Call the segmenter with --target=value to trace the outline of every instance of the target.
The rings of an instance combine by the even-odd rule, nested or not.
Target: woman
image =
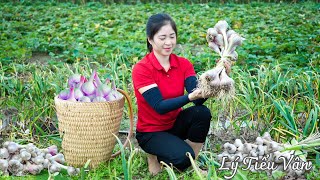
[[[210,126],[211,114],[209,109],[203,105],[206,99],[202,98],[200,90],[195,90],[197,83],[196,74],[192,64],[186,59],[178,56],[172,53],[176,45],[177,35],[177,31],[176,24],[168,14],[154,14],[149,18],[146,27],[148,54],[133,67],[132,77],[135,95],[137,99],[138,109],[138,117],[136,135],[139,145],[144,151],[148,153],[148,164],[150,173],[154,175],[161,171],[160,161],[171,164],[180,170],[184,170],[191,165],[190,161],[186,154],[188,152],[195,158],[198,154],[206,138]],[[182,110],[183,106],[190,102],[192,102],[196,105]],[[185,88],[188,94],[184,95]]]

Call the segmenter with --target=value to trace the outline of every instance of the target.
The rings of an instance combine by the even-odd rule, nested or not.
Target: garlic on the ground
[[[55,161],[59,163],[64,164],[65,163],[65,159],[63,154],[59,153],[57,155],[50,157],[49,161],[50,160],[51,161]]]
[[[220,162],[221,161],[223,157],[227,157],[229,160],[230,154],[228,152],[224,151],[224,152],[218,155],[217,158]]]
[[[69,175],[75,175],[79,173],[79,168],[76,168],[62,165],[65,161],[64,155],[58,152],[58,148],[54,145],[49,147],[45,149],[39,149],[31,143],[25,145],[21,145],[14,142],[8,141],[4,143],[3,142],[3,146],[0,150],[0,175],[8,175],[19,176],[23,176],[29,173],[34,175],[38,174],[45,168],[52,172],[58,172],[63,168],[67,170]]]
[[[276,151],[272,154],[274,154],[274,162],[277,163],[282,163],[283,162],[283,158],[280,157],[284,155],[280,152],[278,151]]]
[[[231,154],[234,154],[235,153],[237,149],[235,145],[228,143],[226,143],[224,147],[227,152]]]
[[[249,143],[244,143],[243,152],[248,154],[248,152],[249,154],[252,149],[252,145]]]
[[[31,159],[31,154],[29,152],[28,153],[26,149],[21,149],[20,152],[20,156],[23,161],[27,161]]]
[[[75,168],[70,166],[66,166],[58,163],[59,162],[53,162],[51,167],[54,166],[54,168],[61,169],[59,170],[63,169],[67,170],[68,174],[71,176],[77,175],[80,171],[80,170],[79,168]]]
[[[263,145],[263,139],[261,137],[257,137],[256,140],[256,144],[259,145]]]
[[[263,139],[270,141],[272,141],[271,136],[269,132],[265,132],[262,136]]]
[[[61,168],[56,164],[58,163],[53,163],[49,164],[49,172],[53,174],[57,172],[60,172],[61,170]]]
[[[26,148],[27,151],[31,153],[36,151],[37,150],[36,146],[32,143],[30,143],[26,145],[22,145],[19,147],[24,148],[22,147]]]
[[[228,141],[226,144],[225,142],[224,146],[223,144],[224,150],[228,150],[227,149],[230,144]]]
[[[239,145],[241,146],[237,147],[237,151],[242,153],[244,150],[244,145]]]
[[[265,155],[266,154],[269,154],[270,152],[268,146],[263,146],[264,150]]]
[[[19,148],[17,144],[13,142],[9,142],[9,143],[7,148],[9,153],[15,153],[18,149]]]
[[[43,167],[46,168],[48,168],[50,161],[48,159],[44,159],[43,163]]]
[[[32,158],[34,158],[38,156],[39,155],[35,152],[30,152]]]
[[[238,152],[234,155],[237,157],[239,157],[238,160],[238,162],[242,162],[244,157],[243,157],[242,153]]]
[[[257,144],[251,144],[252,148],[252,149],[256,150],[258,146]]]
[[[9,161],[8,164],[9,165],[8,168],[9,172],[10,172],[14,175],[19,174],[19,171],[20,173],[23,169],[23,165],[17,160],[13,159]]]
[[[218,153],[217,158],[219,162],[221,161],[223,156],[225,156],[223,154],[219,154]]]
[[[258,156],[257,151],[253,150],[250,152],[250,156],[255,157],[257,157]]]
[[[50,154],[46,154],[45,157],[45,159],[49,159],[53,156]]]
[[[19,153],[15,153],[14,155],[13,153],[10,159],[11,160],[16,160],[20,162],[21,163],[23,161]]]
[[[44,162],[44,158],[42,156],[38,156],[34,158],[32,158],[32,160],[33,162],[38,165],[43,163]]]
[[[8,161],[3,159],[0,159],[0,172],[6,173],[8,169],[9,164],[8,166]]]
[[[31,143],[30,143],[26,145],[20,145],[14,142],[5,142],[4,146],[8,146],[7,147],[9,153],[13,153],[19,150],[19,149],[23,149],[24,148],[30,153],[35,151],[36,149],[36,147]]]
[[[236,139],[234,143],[235,146],[238,147],[243,145],[242,141],[240,139]]]
[[[25,167],[27,171],[31,174],[36,175],[40,173],[43,168],[42,169],[39,165],[30,163],[31,162],[27,161],[26,167]]]
[[[234,161],[236,157],[235,155],[230,155],[229,159],[230,161]]]
[[[296,173],[294,169],[293,171],[290,167],[289,165],[288,170],[287,176],[291,177],[295,177]]]
[[[261,145],[259,145],[256,151],[258,156],[263,156],[265,154],[264,151],[264,147]]]
[[[305,170],[295,170],[295,173],[298,177],[303,175],[304,171]]]
[[[6,148],[7,148],[10,143],[10,141],[7,141],[3,143],[3,147]]]
[[[278,151],[279,149],[278,148],[279,146],[277,142],[271,141],[269,145],[270,152],[271,151]]]
[[[0,159],[7,159],[9,157],[9,153],[7,149],[8,148],[1,148],[0,151]]]

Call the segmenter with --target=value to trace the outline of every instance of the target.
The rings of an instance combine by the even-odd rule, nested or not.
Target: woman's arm
[[[188,93],[192,93],[195,88],[196,90],[197,84],[197,78],[194,76],[189,76],[189,77],[185,79],[185,86],[186,90]],[[208,99],[206,98],[201,98],[199,99],[193,100],[192,102],[196,105],[201,105]]]
[[[160,114],[164,114],[176,109],[177,109],[194,100],[198,98],[199,98],[200,94],[197,90],[189,94],[181,96],[174,98],[164,100],[159,89],[156,84],[152,84],[147,86],[146,86],[139,89],[138,90],[142,95],[147,102],[156,112]]]

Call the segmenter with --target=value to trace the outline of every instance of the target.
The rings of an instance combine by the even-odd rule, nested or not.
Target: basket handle
[[[126,147],[128,144],[130,139],[133,134],[133,115],[132,102],[129,96],[126,92],[122,90],[117,88],[117,91],[124,95],[128,103],[129,109],[129,113],[130,127],[128,135],[126,140],[123,146],[124,147]],[[113,158],[119,155],[120,153],[121,155],[121,151],[119,149],[119,151],[111,155],[111,158]]]

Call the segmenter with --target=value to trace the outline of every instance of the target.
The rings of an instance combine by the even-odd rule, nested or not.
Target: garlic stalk
[[[217,28],[209,28],[207,32],[206,38],[208,42],[212,42],[218,34],[217,30],[215,29]]]
[[[58,163],[57,162],[53,162],[52,166],[53,164],[54,168],[60,169],[64,169],[67,170],[68,174],[71,176],[77,175],[80,171],[80,170],[79,168],[75,168],[70,166],[66,166]]]
[[[221,52],[218,46],[215,42],[207,42],[209,43],[209,47],[221,56]]]
[[[221,33],[223,37],[224,47],[225,50],[228,46],[227,34],[226,34],[228,26],[228,23],[224,20],[220,20],[215,26],[215,27],[219,33]],[[222,51],[222,55],[223,54],[226,52]]]
[[[226,47],[224,46],[223,37],[221,34],[218,34],[215,38],[214,43],[216,43],[220,49],[220,53],[223,55],[224,52]]]
[[[228,41],[229,39],[232,34],[236,34],[237,33],[233,30],[229,30],[227,31],[227,35]]]
[[[233,50],[234,52],[236,47],[241,45],[243,40],[244,40],[240,35],[236,34],[232,34],[229,39],[230,43],[229,42],[229,46],[224,47],[226,48],[226,51],[224,51],[223,55],[226,55],[232,52]]]
[[[65,164],[65,159],[63,154],[59,153],[58,154],[49,158],[50,161],[55,161],[63,164],[64,162]]]
[[[61,170],[61,168],[56,164],[58,163],[51,163],[53,164],[49,164],[49,169],[48,169],[51,174],[53,174],[57,172],[60,172]]]
[[[42,152],[51,154],[53,156],[57,154],[58,153],[58,149],[56,145],[51,145],[53,146],[49,146],[49,147],[44,149],[40,149]]]

